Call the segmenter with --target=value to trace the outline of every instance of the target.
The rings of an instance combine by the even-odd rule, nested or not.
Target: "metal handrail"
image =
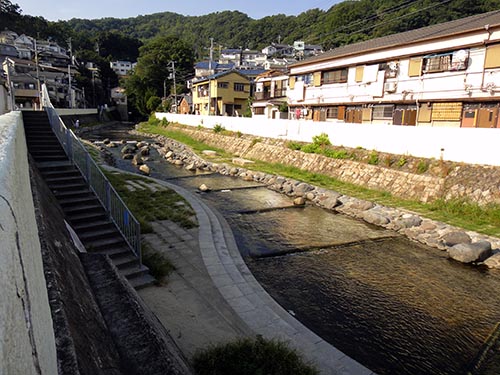
[[[91,157],[85,147],[71,129],[67,128],[52,105],[49,98],[47,89],[45,85],[42,86],[42,104],[48,115],[51,126],[71,162],[80,170],[90,189],[94,192],[106,211],[109,217],[116,225],[130,247],[139,259],[141,265],[142,263],[140,225],[138,221],[133,215],[109,181]]]

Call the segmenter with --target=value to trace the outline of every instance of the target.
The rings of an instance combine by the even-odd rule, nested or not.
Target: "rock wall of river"
[[[456,164],[430,169],[428,173],[412,173],[391,168],[380,165],[372,165],[362,162],[343,159],[333,159],[322,155],[305,153],[300,151],[289,149],[284,141],[272,139],[259,139],[247,136],[238,137],[234,135],[226,135],[209,130],[186,127],[175,127],[188,134],[193,138],[210,145],[244,157],[273,163],[277,162],[313,172],[320,173],[336,178],[341,181],[389,192],[395,196],[418,200],[422,202],[428,202],[439,198],[450,199],[464,199],[481,204],[500,203],[500,168],[491,166]]]
[[[303,204],[307,201],[326,209],[336,211],[397,232],[413,240],[447,252],[451,258],[464,263],[484,264],[491,268],[500,268],[500,239],[457,228],[447,224],[424,218],[405,210],[388,207],[340,194],[334,191],[321,188],[299,181],[279,176],[252,171],[244,167],[238,167],[225,164],[213,163],[209,161],[212,150],[206,153],[207,160],[193,153],[188,147],[181,143],[162,136],[149,135],[156,138],[157,142],[155,146],[162,157],[171,163],[192,171],[209,171],[241,178],[245,180],[263,183],[269,188],[295,198],[296,204]],[[236,154],[248,156],[250,149],[259,148],[243,139],[221,136],[213,138],[227,142],[226,148],[220,143],[215,145]],[[277,146],[269,145],[260,151],[269,150]],[[234,144],[227,141],[230,139],[234,140]],[[243,153],[237,153],[236,150],[243,150]],[[202,188],[208,190],[209,185]]]

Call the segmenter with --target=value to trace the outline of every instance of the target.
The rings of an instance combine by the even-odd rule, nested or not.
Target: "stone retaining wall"
[[[322,155],[311,154],[289,149],[283,141],[272,139],[258,139],[246,136],[240,137],[224,135],[210,130],[185,127],[176,127],[176,129],[185,132],[195,139],[210,145],[243,157],[274,163],[280,163],[317,173],[321,173],[338,179],[342,181],[377,190],[387,191],[397,197],[417,200],[423,202],[428,202],[438,198],[451,199],[463,199],[481,204],[500,203],[500,167],[476,165],[455,164],[445,172],[446,176],[442,177],[435,173],[418,174],[350,160],[329,158]]]
[[[266,185],[270,189],[294,197],[294,204],[306,204],[307,201],[320,207],[345,214],[384,228],[395,231],[412,240],[447,252],[451,258],[464,263],[484,264],[491,268],[500,268],[500,239],[465,230],[443,223],[424,218],[406,210],[387,207],[381,205],[351,197],[329,190],[321,188],[299,181],[279,176],[252,171],[245,168],[216,163],[205,160],[195,154],[185,145],[169,138],[148,134],[158,140],[153,146],[157,148],[160,155],[171,163],[192,171],[198,170],[215,172],[223,175],[239,177],[247,181],[255,181]],[[225,148],[234,152],[241,148],[245,151],[244,155],[249,155],[253,145],[245,140],[239,139],[231,144],[227,143]],[[217,147],[221,148],[225,143],[230,141],[229,137],[220,136],[210,137],[219,141]],[[210,186],[201,185],[200,190],[205,191],[210,190]],[[265,150],[272,149],[266,146]]]

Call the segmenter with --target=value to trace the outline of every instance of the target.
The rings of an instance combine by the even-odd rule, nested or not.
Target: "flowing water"
[[[193,191],[203,182],[214,191],[200,195],[206,202],[221,212],[232,228],[238,245],[251,271],[268,292],[287,310],[324,339],[378,374],[465,374],[500,320],[500,276],[497,272],[463,265],[449,260],[443,252],[414,243],[393,232],[381,229],[351,218],[312,206],[296,208],[288,197],[239,179],[214,175],[197,175],[161,161],[156,155],[150,165],[154,177],[165,179]],[[484,367],[482,374],[500,374],[497,356]],[[118,167],[132,169],[128,161],[118,161]]]

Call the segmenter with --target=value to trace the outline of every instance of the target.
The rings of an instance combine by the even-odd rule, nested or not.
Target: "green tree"
[[[151,96],[163,97],[164,84],[170,93],[174,82],[169,78],[172,73],[172,66],[171,62],[175,61],[176,76],[185,78],[192,74],[194,62],[194,53],[192,47],[184,41],[175,36],[167,36],[165,37],[158,37],[150,41],[139,49],[139,56],[137,65],[132,75],[125,83],[127,94],[132,97],[132,102],[141,114],[145,116],[151,112],[147,104]]]

